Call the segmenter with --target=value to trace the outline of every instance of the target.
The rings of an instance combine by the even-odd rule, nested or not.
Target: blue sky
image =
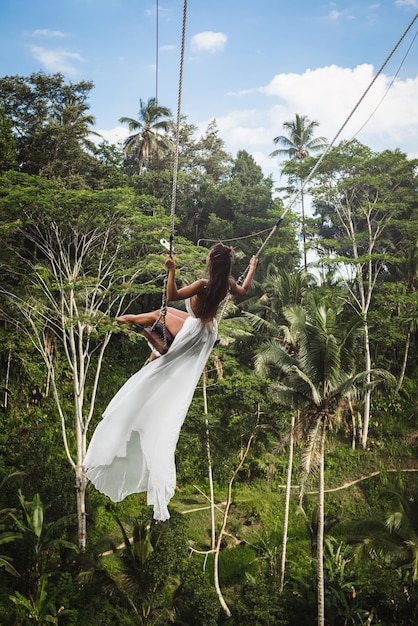
[[[252,154],[264,171],[279,182],[279,165],[268,155],[275,148],[272,138],[283,133],[282,124],[299,113],[319,122],[318,135],[333,138],[374,76],[417,13],[418,0],[386,0],[374,2],[350,0],[332,2],[312,0],[188,0],[182,107],[182,113],[203,133],[211,120],[216,119],[220,135],[232,156],[242,147]],[[69,81],[92,80],[95,86],[89,99],[97,130],[112,142],[122,139],[127,131],[117,122],[121,116],[136,117],[140,98],[145,100],[157,94],[159,102],[176,113],[177,103],[183,0],[94,0],[0,0],[0,75],[28,76],[32,72],[62,72]],[[358,139],[375,150],[399,148],[412,156],[418,156],[418,51],[418,19],[340,137],[348,139],[357,134]]]

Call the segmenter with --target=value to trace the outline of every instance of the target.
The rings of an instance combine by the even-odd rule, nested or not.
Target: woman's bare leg
[[[136,324],[142,326],[147,326],[151,325],[156,321],[157,321],[160,314],[159,310],[154,311],[141,314],[126,314],[121,316],[115,317],[116,321],[125,323],[129,325],[133,325]]]
[[[168,330],[174,338],[182,328],[186,319],[189,317],[188,313],[180,310],[173,307],[168,307],[165,319],[165,323]]]
[[[133,325],[136,324],[144,327],[147,326],[152,326],[159,318],[161,314],[160,310],[139,314],[128,314],[116,317],[116,321],[125,323],[129,325]],[[175,337],[181,329],[185,320],[189,317],[188,313],[172,307],[168,307],[165,318],[165,323],[166,327],[173,337]]]

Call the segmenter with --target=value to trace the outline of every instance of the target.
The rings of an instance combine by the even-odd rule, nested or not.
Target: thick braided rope
[[[182,29],[181,52],[180,61],[179,80],[177,116],[175,147],[173,170],[172,195],[171,201],[170,240],[170,257],[172,254],[172,247],[174,235],[174,223],[176,204],[177,181],[178,173],[179,147],[179,141],[181,121],[182,86],[183,82],[184,54],[185,46],[186,25],[187,9],[187,0],[184,0]]]
[[[179,151],[179,143],[181,119],[182,88],[183,82],[184,55],[186,30],[187,6],[187,0],[184,0],[182,30],[179,80],[177,110],[177,115],[175,145],[173,168],[172,195],[171,199],[170,222],[169,255],[172,256],[173,252],[173,246],[175,221],[176,199],[178,171]],[[164,280],[161,310],[161,316],[163,324],[163,329],[164,341],[167,345],[167,339],[165,323],[165,317],[167,310],[167,296],[166,294],[168,278],[168,271]]]
[[[326,149],[308,175],[303,184],[291,197],[284,211],[273,227],[268,235],[259,248],[255,255],[257,259],[270,239],[274,234],[287,213],[293,205],[303,190],[305,186],[313,176],[343,130],[360,105],[387,64],[417,19],[418,12],[409,24],[400,38],[381,66],[364,92],[332,140],[328,145]],[[231,295],[228,293],[222,305],[221,311],[218,317],[218,323],[220,323],[225,314]],[[243,280],[249,269],[249,264],[237,280],[238,284],[242,284]]]

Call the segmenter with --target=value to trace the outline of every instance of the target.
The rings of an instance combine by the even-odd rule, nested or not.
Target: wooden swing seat
[[[151,327],[145,327],[143,330],[143,334],[151,348],[155,349],[161,356],[166,353],[173,342],[174,338],[168,330],[169,329],[165,328],[165,338],[164,335],[164,328],[162,323],[159,321]]]

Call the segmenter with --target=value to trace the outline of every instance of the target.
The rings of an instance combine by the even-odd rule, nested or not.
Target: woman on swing
[[[167,298],[171,300],[185,299],[187,314],[170,308],[167,313],[165,323],[174,340],[169,350],[160,358],[153,360],[130,378],[117,393],[107,407],[93,435],[83,463],[87,476],[97,489],[108,496],[115,502],[121,501],[131,493],[147,492],[147,504],[154,506],[154,519],[164,521],[169,518],[168,503],[174,494],[176,485],[175,452],[180,430],[193,397],[195,389],[217,337],[217,323],[215,318],[219,305],[229,292],[233,295],[245,295],[250,286],[257,263],[256,256],[251,259],[249,272],[242,286],[238,285],[230,275],[232,259],[232,248],[217,243],[209,252],[207,259],[208,279],[199,279],[189,286],[177,289],[175,278],[175,263],[170,257],[165,261],[168,271]],[[149,325],[159,318],[160,311],[150,313],[122,316],[117,320],[130,324]]]
[[[238,285],[231,275],[233,249],[218,243],[210,249],[206,262],[208,273],[208,279],[200,279],[188,286],[178,289],[175,280],[175,264],[173,258],[167,257],[166,266],[168,270],[167,291],[167,300],[174,301],[185,300],[187,312],[168,306],[165,318],[165,325],[167,345],[171,346],[176,336],[182,328],[185,321],[190,315],[201,320],[203,324],[212,323],[216,315],[219,305],[229,292],[232,296],[245,296],[251,284],[253,276],[258,260],[256,256],[252,257],[248,274],[242,286]],[[128,314],[117,317],[116,320],[131,325],[136,324],[144,327],[153,326],[158,334],[163,337],[163,324],[159,321],[161,314],[159,309],[148,313],[138,314]],[[150,361],[160,354],[153,350]]]

